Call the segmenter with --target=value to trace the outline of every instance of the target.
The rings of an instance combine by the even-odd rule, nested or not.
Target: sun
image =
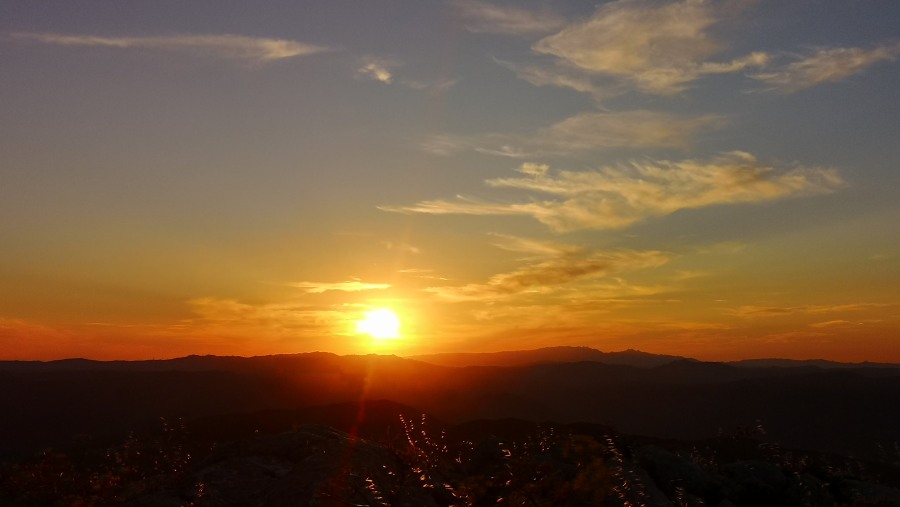
[[[376,339],[392,339],[400,337],[400,321],[395,312],[389,309],[383,308],[370,311],[365,313],[365,317],[357,322],[356,327],[356,333],[367,334]]]

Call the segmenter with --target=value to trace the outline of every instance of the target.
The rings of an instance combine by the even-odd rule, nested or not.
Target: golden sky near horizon
[[[258,355],[314,351],[410,354],[515,350],[558,345],[584,345],[607,351],[633,349],[713,360],[771,357],[900,362],[900,69],[899,4],[892,2],[702,0],[577,2],[447,0],[438,2],[226,2],[127,4],[9,2],[0,6],[0,118],[0,359],[145,359],[199,354]],[[366,315],[385,309],[395,313],[399,331],[366,332],[396,323],[371,324]]]

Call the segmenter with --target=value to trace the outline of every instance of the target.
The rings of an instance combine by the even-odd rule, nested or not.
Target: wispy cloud
[[[52,347],[47,344],[70,337],[70,333],[64,330],[57,329],[40,323],[18,319],[0,316],[0,343],[4,350],[13,350],[25,347],[27,352],[31,349],[37,350]]]
[[[452,3],[457,9],[464,20],[465,28],[469,31],[479,33],[493,33],[511,35],[526,35],[547,33],[560,28],[565,24],[565,19],[555,13],[548,11],[534,12],[522,8],[502,6],[475,0],[457,0]]]
[[[107,37],[84,35],[67,35],[47,33],[15,33],[14,37],[38,41],[43,43],[70,46],[100,46],[126,49],[131,48],[156,49],[185,52],[223,58],[257,62],[264,62],[309,55],[329,51],[329,48],[282,39],[262,38],[228,34],[214,35],[185,35],[138,37]]]
[[[712,36],[711,30],[730,9],[723,5],[701,0],[685,0],[665,3],[646,0],[616,0],[602,4],[589,19],[570,23],[558,32],[534,43],[532,49],[535,53],[557,57],[551,64],[519,64],[498,60],[499,64],[511,69],[521,78],[537,86],[559,86],[589,94],[598,102],[633,88],[649,94],[666,96],[680,93],[705,76],[743,72],[766,85],[768,91],[791,93],[822,84],[841,80],[858,73],[879,62],[894,60],[900,55],[900,43],[888,42],[869,49],[850,47],[821,48],[808,55],[794,55],[794,61],[785,65],[778,64],[785,55],[756,51],[732,59],[718,61],[711,59],[725,49],[724,44]]]
[[[685,117],[645,110],[633,110],[620,112],[587,112],[570,117],[538,132],[532,142],[551,151],[584,151],[616,147],[638,148],[653,147],[686,147],[699,129],[723,125],[724,121],[722,117],[715,115],[689,116]]]
[[[759,338],[763,343],[772,344],[792,344],[798,342],[814,343],[820,341],[824,338],[828,338],[830,334],[819,331],[797,330],[799,331],[789,331],[777,333],[773,333],[764,335]]]
[[[522,64],[496,59],[493,59],[500,65],[514,72],[520,78],[536,86],[553,86],[570,89],[590,95],[599,103],[606,99],[620,95],[624,92],[625,88],[614,83],[598,83],[588,74],[570,66],[557,64],[553,65]]]
[[[433,269],[419,268],[406,268],[397,270],[398,273],[416,275],[430,275],[435,272]]]
[[[696,135],[703,130],[718,128],[726,123],[725,117],[714,115],[682,116],[647,110],[633,110],[616,112],[586,112],[577,114],[529,134],[522,135],[488,134],[477,136],[463,136],[441,135],[432,137],[423,142],[422,149],[432,154],[445,156],[471,150],[490,155],[521,159],[543,156],[589,152],[617,148],[685,148],[691,145]]]
[[[545,164],[541,164],[526,162],[521,165],[517,170],[521,173],[535,177],[542,177],[546,175],[549,170],[549,165]]]
[[[582,71],[622,79],[644,92],[662,95],[671,95],[684,90],[689,83],[705,75],[728,73],[765,65],[769,57],[764,53],[755,53],[726,62],[707,62],[707,58],[721,51],[723,46],[709,35],[708,29],[717,22],[713,6],[708,2],[689,0],[664,4],[639,0],[620,0],[602,4],[590,19],[570,24],[558,33],[545,38],[532,45],[536,53],[552,55]]]
[[[673,290],[673,286],[661,285],[642,285],[627,281],[621,277],[616,276],[581,284],[577,287],[572,287],[559,294],[573,305],[588,306],[594,306],[598,303],[602,303],[606,308],[621,308],[666,302],[671,303],[675,301],[649,298]]]
[[[837,320],[833,320],[821,322],[814,323],[810,324],[810,327],[817,328],[843,328],[858,325],[846,320],[839,319]]]
[[[528,254],[531,256],[546,257],[554,257],[568,255],[576,255],[582,252],[583,248],[579,246],[538,240],[503,234],[495,233],[491,235],[495,238],[494,246],[509,251]]]
[[[695,279],[710,276],[711,272],[707,271],[695,270],[678,270],[672,278],[676,281],[682,281]]]
[[[585,255],[564,255],[526,266],[513,272],[494,275],[487,284],[499,292],[514,293],[537,287],[551,287],[579,280],[604,276],[611,273],[660,266],[668,262],[669,256],[657,251],[626,251],[596,253]]]
[[[525,177],[492,179],[485,182],[492,187],[511,188],[551,195],[553,199],[514,203],[491,203],[460,197],[452,201],[441,200],[425,201],[406,207],[381,207],[387,211],[433,214],[508,215],[530,216],[558,232],[586,229],[609,229],[622,228],[651,217],[666,215],[682,209],[700,208],[714,205],[759,202],[806,195],[829,193],[843,186],[844,182],[835,169],[798,166],[780,169],[762,164],[748,152],[729,152],[710,161],[687,160],[679,161],[635,161],[629,164],[602,168],[595,171],[562,171],[555,175],[529,175]]]
[[[421,142],[420,147],[422,150],[431,154],[441,156],[448,156],[474,148],[473,143],[468,139],[459,136],[445,135],[434,135]]]
[[[381,243],[387,250],[394,251],[416,255],[420,254],[423,251],[419,247],[405,243],[400,243],[386,240],[381,242]]]
[[[353,280],[333,283],[323,282],[291,282],[286,285],[302,289],[306,292],[316,294],[331,291],[356,292],[370,290],[378,290],[390,288],[391,284],[375,283],[366,283],[354,278]]]
[[[676,323],[648,321],[642,321],[639,325],[618,319],[612,320],[611,315],[620,310],[641,307],[653,306],[670,303],[669,301],[642,297],[625,298],[621,296],[613,299],[604,299],[597,297],[585,298],[579,301],[562,301],[555,303],[542,302],[536,303],[497,305],[475,309],[472,314],[480,326],[475,332],[481,332],[484,326],[500,324],[508,329],[512,328],[520,336],[536,329],[546,338],[547,331],[567,329],[582,336],[576,337],[574,343],[583,343],[583,335],[588,328],[591,333],[608,333],[618,335],[634,333],[638,327],[663,327],[667,329],[678,328]],[[632,291],[633,286],[614,288],[618,293]],[[682,326],[696,326],[696,323],[684,322]]]
[[[671,67],[647,68],[637,74],[616,74],[587,71],[581,68],[566,64],[565,60],[556,62],[552,65],[525,65],[497,60],[497,63],[515,72],[518,77],[536,86],[554,86],[571,89],[589,95],[598,103],[623,94],[634,86],[645,92],[660,95],[673,95],[684,90],[688,84],[704,76],[716,74],[727,74],[755,67],[764,67],[770,58],[766,53],[755,52],[743,57],[721,63],[707,62],[681,67]]]
[[[436,275],[434,269],[420,268],[406,268],[397,270],[397,273],[412,279],[431,281],[428,283],[433,283],[433,281],[448,281],[448,278]]]
[[[500,236],[504,248],[536,254],[525,266],[510,272],[493,275],[486,283],[454,286],[430,287],[428,291],[444,299],[452,301],[480,300],[489,301],[525,293],[547,293],[552,292],[569,283],[590,280],[618,273],[661,266],[669,261],[669,255],[658,251],[621,250],[606,252],[592,252],[569,245],[559,245],[509,236]]]
[[[825,83],[839,81],[861,72],[872,65],[882,61],[895,60],[900,53],[900,44],[883,44],[873,49],[851,48],[822,48],[811,55],[770,72],[754,74],[752,77],[770,86],[769,90],[784,93],[791,93]]]
[[[434,200],[421,202],[411,206],[379,206],[378,209],[390,212],[413,213],[419,213],[437,215],[457,214],[468,215],[534,215],[539,210],[530,204],[509,204],[485,202],[459,195],[454,201]]]
[[[357,314],[342,307],[329,307],[305,305],[292,302],[252,304],[232,299],[205,297],[188,300],[188,305],[197,318],[186,323],[187,327],[195,332],[213,333],[218,331],[226,336],[233,335],[245,336],[250,332],[291,336],[295,337],[298,331],[325,333],[331,334],[346,327]]]
[[[884,308],[898,307],[900,304],[894,303],[853,303],[849,304],[819,305],[785,306],[756,306],[748,305],[729,310],[728,313],[736,316],[748,318],[761,318],[782,316],[798,314],[822,314],[856,312]],[[846,321],[829,321],[824,324],[826,324]]]

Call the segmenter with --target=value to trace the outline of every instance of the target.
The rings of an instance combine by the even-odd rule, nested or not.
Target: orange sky
[[[505,4],[478,0],[393,4],[314,0],[247,11],[243,2],[194,2],[191,11],[163,6],[11,3],[0,8],[0,50],[4,55],[0,135],[0,359],[145,359],[199,354],[254,355],[316,351],[405,354],[513,350],[560,345],[584,345],[607,351],[633,349],[713,360],[771,357],[900,362],[900,167],[900,45],[895,41],[900,4],[861,5],[835,0],[813,4],[634,0]],[[402,322],[400,337],[377,341],[356,331],[366,311],[391,308]]]

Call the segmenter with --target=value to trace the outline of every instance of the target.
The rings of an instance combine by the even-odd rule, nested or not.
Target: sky
[[[150,359],[198,354],[255,355],[309,352],[413,354],[518,350],[549,346],[588,346],[607,351],[631,349],[714,360],[773,357],[900,362],[900,4],[894,0],[547,1],[413,0],[2,2],[0,18],[0,359]],[[366,312],[391,309],[400,321],[400,337],[379,339],[356,331]]]

